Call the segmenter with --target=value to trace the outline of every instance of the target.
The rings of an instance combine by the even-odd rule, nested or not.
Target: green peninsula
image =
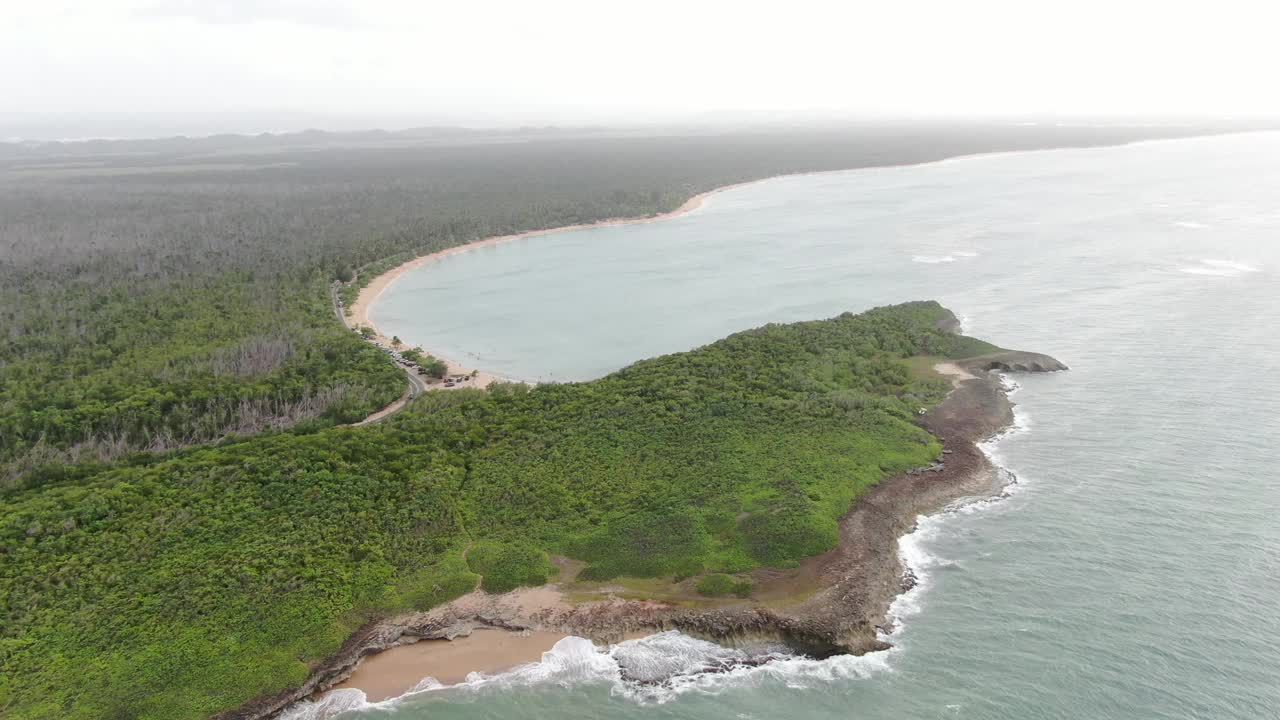
[[[646,360],[592,382],[427,394],[389,422],[367,426],[271,433],[236,442],[70,468],[63,476],[5,489],[0,526],[0,715],[10,718],[202,718],[301,682],[359,626],[398,612],[441,604],[478,586],[496,590],[545,581],[554,572],[551,555],[582,560],[584,579],[738,574],[759,566],[786,567],[835,546],[838,520],[861,493],[890,475],[931,463],[942,447],[917,421],[920,409],[940,403],[951,386],[910,357],[968,358],[992,352],[995,346],[950,332],[953,316],[937,303],[921,301],[818,321],[762,326],[694,350]]]

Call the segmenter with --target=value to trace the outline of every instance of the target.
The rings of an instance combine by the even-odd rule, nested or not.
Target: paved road
[[[410,391],[411,397],[416,397],[428,390],[428,386],[423,376],[418,373],[415,369],[409,368],[405,368],[405,372],[409,379]]]

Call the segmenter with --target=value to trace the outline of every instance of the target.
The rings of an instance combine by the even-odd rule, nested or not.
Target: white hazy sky
[[[1275,72],[1280,68],[1280,13],[1267,1],[1007,0],[774,2],[455,0],[0,0],[0,128],[56,117],[90,124],[94,118],[201,118],[238,130],[289,129],[238,124],[311,121],[355,127],[451,123],[482,125],[647,122],[882,115],[1280,114]]]

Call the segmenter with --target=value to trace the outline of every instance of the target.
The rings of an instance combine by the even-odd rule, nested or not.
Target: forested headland
[[[0,522],[0,619],[0,709],[11,718],[200,718],[304,680],[310,663],[331,655],[355,627],[398,611],[430,607],[471,590],[483,575],[485,588],[500,590],[547,580],[551,552],[587,561],[584,578],[703,576],[790,565],[835,545],[837,521],[857,495],[887,475],[930,463],[942,447],[914,422],[919,408],[941,401],[950,386],[944,379],[912,371],[905,357],[967,357],[992,351],[993,346],[938,328],[948,313],[935,303],[913,303],[820,321],[770,326],[739,333],[697,350],[645,360],[596,381],[564,385],[506,386],[426,395],[383,425],[263,435],[237,443],[124,459],[108,467],[80,466],[37,487],[9,490]]]

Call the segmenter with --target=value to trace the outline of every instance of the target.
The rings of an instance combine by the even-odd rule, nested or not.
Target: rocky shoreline
[[[563,632],[610,644],[642,632],[674,630],[730,646],[763,642],[779,643],[813,657],[874,652],[891,646],[881,638],[892,601],[913,584],[898,556],[898,538],[912,531],[919,516],[936,512],[961,499],[989,497],[999,492],[995,469],[977,444],[1008,428],[1013,421],[1012,406],[995,371],[1049,372],[1068,369],[1062,363],[1042,354],[1004,351],[952,363],[954,389],[944,401],[919,419],[922,425],[943,442],[944,452],[934,464],[887,478],[861,497],[840,521],[838,547],[806,562],[806,570],[819,578],[821,590],[797,604],[779,610],[750,603],[714,609],[685,609],[654,601],[613,599],[574,605],[559,601],[557,593],[546,589],[518,590],[504,596],[486,596],[480,591],[430,611],[409,614],[366,625],[352,635],[332,658],[315,668],[303,684],[215,716],[219,720],[258,720],[272,717],[295,702],[315,695],[347,679],[363,657],[420,640],[457,638],[482,627]]]

